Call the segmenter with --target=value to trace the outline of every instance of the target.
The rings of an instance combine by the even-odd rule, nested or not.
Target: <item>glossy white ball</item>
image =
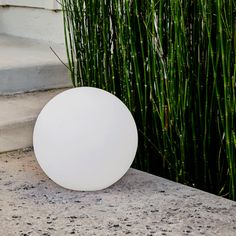
[[[49,101],[42,110],[38,117],[34,128],[33,139],[34,152],[37,160],[42,169],[50,179],[65,188],[75,190],[90,191],[103,189],[110,186],[117,181],[127,172],[133,161],[136,153],[138,142],[138,136],[135,122],[128,108],[115,96],[103,90],[90,87],[81,87],[67,90],[59,94]]]

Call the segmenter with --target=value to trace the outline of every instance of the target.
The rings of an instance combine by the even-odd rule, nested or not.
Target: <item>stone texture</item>
[[[169,181],[131,168],[124,177],[111,187],[102,191],[92,192],[79,192],[67,190],[57,185],[49,179],[45,175],[39,167],[31,150],[0,154],[0,235],[8,236],[17,235],[25,236],[30,235],[42,235],[46,236],[53,235],[59,236],[68,235],[143,235],[205,235],[236,236],[236,203],[208,193]]]

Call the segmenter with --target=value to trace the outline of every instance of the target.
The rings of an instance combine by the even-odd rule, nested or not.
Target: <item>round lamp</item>
[[[81,87],[67,90],[57,95],[47,103],[38,116],[34,129],[33,138],[33,143],[35,155],[39,164],[48,177],[61,186],[69,189],[87,191],[100,190],[110,186],[117,181],[127,172],[133,161],[136,153],[138,142],[138,136],[135,122],[128,108],[115,96],[103,90],[90,87]]]

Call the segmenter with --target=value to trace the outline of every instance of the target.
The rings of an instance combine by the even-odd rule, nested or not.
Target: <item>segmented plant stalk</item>
[[[235,95],[236,85],[236,0],[200,0],[196,1],[170,0],[115,0],[111,1],[81,0],[62,0],[66,45],[68,57],[68,65],[74,86],[95,86],[106,90],[118,96],[128,107],[134,116],[138,127],[139,135],[139,146],[134,165],[137,168],[228,197],[236,200],[236,99]]]

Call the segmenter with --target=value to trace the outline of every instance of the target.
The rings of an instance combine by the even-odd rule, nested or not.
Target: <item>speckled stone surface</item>
[[[103,236],[110,235],[186,235],[214,235],[227,236],[236,235],[236,202],[231,201],[151,175],[132,169],[119,181],[111,187],[102,191],[92,192],[77,192],[64,189],[47,178],[38,165],[31,150],[0,154],[0,236],[17,236],[38,235],[46,236],[53,235],[57,236],[70,235],[99,235]]]

